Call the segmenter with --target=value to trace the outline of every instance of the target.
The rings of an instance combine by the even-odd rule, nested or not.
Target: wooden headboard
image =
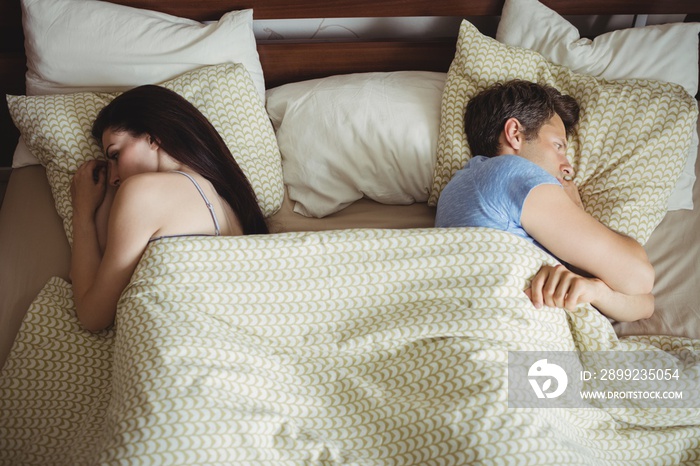
[[[258,47],[267,85],[273,87],[284,83],[337,74],[362,71],[389,71],[411,69],[446,71],[454,54],[455,36],[438,40],[422,41],[415,40],[320,42],[262,41]],[[155,10],[202,21],[217,19],[227,11],[253,7],[255,19],[375,17],[414,16],[446,16],[469,17],[500,15],[504,0],[112,0],[116,3]],[[688,14],[690,19],[697,20],[700,15],[700,0],[541,0],[544,4],[564,15],[669,14]],[[0,94],[21,94],[25,92],[24,77],[26,66],[21,18],[20,0],[3,0],[0,5]],[[4,98],[0,104],[0,167],[10,165],[19,133],[11,121]]]

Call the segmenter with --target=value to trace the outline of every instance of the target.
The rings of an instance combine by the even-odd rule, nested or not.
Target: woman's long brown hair
[[[190,168],[211,182],[217,192],[231,207],[242,226],[244,234],[256,234],[269,233],[268,228],[252,187],[221,136],[205,116],[193,105],[175,92],[156,85],[145,85],[126,91],[101,110],[93,125],[92,134],[101,143],[103,133],[108,128],[114,131],[125,131],[134,136],[148,135],[157,141],[160,147],[176,160]]]

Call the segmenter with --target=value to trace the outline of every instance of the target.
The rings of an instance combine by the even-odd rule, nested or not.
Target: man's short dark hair
[[[473,155],[483,155],[489,157],[497,155],[499,150],[499,138],[507,119],[516,118],[523,127],[526,140],[536,139],[542,126],[552,118],[556,112],[564,123],[567,137],[571,135],[579,119],[579,105],[573,97],[562,94],[554,87],[522,80],[515,80],[504,83],[498,83],[489,87],[472,98],[467,105],[465,115],[465,132]]]

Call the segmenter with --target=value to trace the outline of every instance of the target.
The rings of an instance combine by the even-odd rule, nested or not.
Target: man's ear
[[[511,153],[517,155],[522,147],[525,140],[525,136],[523,131],[523,127],[517,119],[513,117],[507,120],[504,126],[503,132],[501,136],[502,153]]]

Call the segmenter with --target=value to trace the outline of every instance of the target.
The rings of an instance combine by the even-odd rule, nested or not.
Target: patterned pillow
[[[281,207],[284,195],[280,155],[273,129],[255,87],[244,66],[239,64],[222,64],[197,69],[161,84],[186,98],[203,113],[220,133],[251,183],[264,214],[269,217]],[[68,238],[72,243],[72,209],[70,191],[72,176],[84,161],[103,157],[97,142],[91,135],[91,126],[99,111],[118,94],[85,92],[72,94],[40,96],[7,96],[11,116],[28,146],[46,168],[57,210],[62,219]]]
[[[564,67],[552,64],[534,51],[505,45],[483,35],[470,22],[464,21],[461,26],[455,58],[449,70],[442,105],[442,116],[432,191],[428,203],[435,206],[442,190],[457,170],[461,169],[471,156],[464,130],[464,110],[469,99],[478,92],[493,83],[517,78],[551,85],[576,98],[581,107],[581,118],[577,134],[571,141],[568,156],[576,171],[576,178],[586,210],[609,227],[634,238],[644,244],[665,214],[669,197],[683,168],[697,116],[697,106],[694,100],[680,85],[646,80],[608,81],[575,73]]]

